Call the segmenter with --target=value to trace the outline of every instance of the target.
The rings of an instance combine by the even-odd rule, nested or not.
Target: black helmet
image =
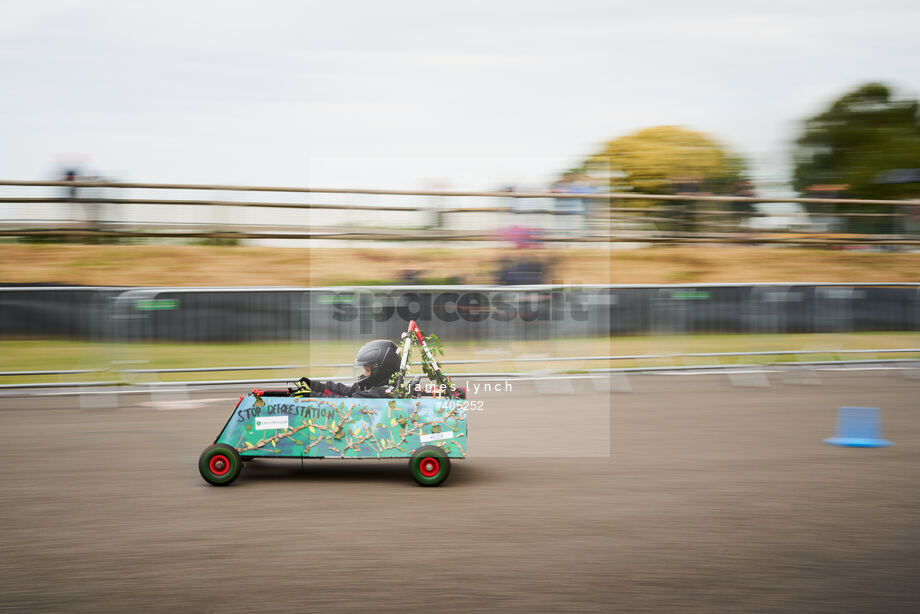
[[[371,370],[370,374],[366,376],[362,375],[355,381],[360,389],[368,389],[372,387],[385,385],[393,374],[400,370],[401,360],[397,352],[397,345],[390,340],[373,340],[366,344],[358,351],[355,361],[355,367],[370,366]]]

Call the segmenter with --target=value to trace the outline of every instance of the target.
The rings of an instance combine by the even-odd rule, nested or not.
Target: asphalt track
[[[227,391],[197,391],[188,398],[150,400],[149,395],[85,398],[67,396],[0,399],[0,551],[0,611],[175,612],[408,611],[689,612],[920,612],[920,382],[897,372],[820,373],[820,384],[773,381],[770,387],[733,387],[725,376],[630,376],[631,393],[609,393],[577,379],[572,391],[520,383],[512,391],[484,394],[484,409],[470,419],[471,458],[454,463],[450,479],[440,488],[420,488],[409,479],[404,462],[353,461],[253,462],[230,488],[208,487],[197,474],[196,458],[221,427],[234,403]],[[847,449],[821,443],[833,433],[836,408],[844,404],[881,407],[884,434],[897,445],[883,449]]]

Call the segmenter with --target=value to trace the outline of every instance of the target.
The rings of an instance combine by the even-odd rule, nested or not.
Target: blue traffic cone
[[[825,439],[824,442],[833,445],[853,447],[885,447],[894,445],[893,443],[881,437],[879,422],[879,409],[874,407],[839,407],[835,437]]]

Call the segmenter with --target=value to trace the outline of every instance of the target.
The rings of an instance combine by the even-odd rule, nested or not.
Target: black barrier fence
[[[920,284],[729,284],[725,285],[664,286],[388,287],[286,289],[264,288],[212,289],[134,289],[77,287],[0,289],[0,336],[115,341],[238,342],[375,338],[397,338],[411,319],[447,340],[524,340],[654,334],[859,332],[920,330]]]

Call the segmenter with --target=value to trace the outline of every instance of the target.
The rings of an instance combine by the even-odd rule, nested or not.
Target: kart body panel
[[[226,444],[236,449],[242,459],[257,457],[292,458],[410,458],[415,450],[428,445],[438,446],[451,458],[462,458],[466,456],[467,402],[455,399],[425,397],[393,399],[328,397],[318,398],[291,396],[262,396],[259,391],[254,391],[241,399],[214,444]]]

